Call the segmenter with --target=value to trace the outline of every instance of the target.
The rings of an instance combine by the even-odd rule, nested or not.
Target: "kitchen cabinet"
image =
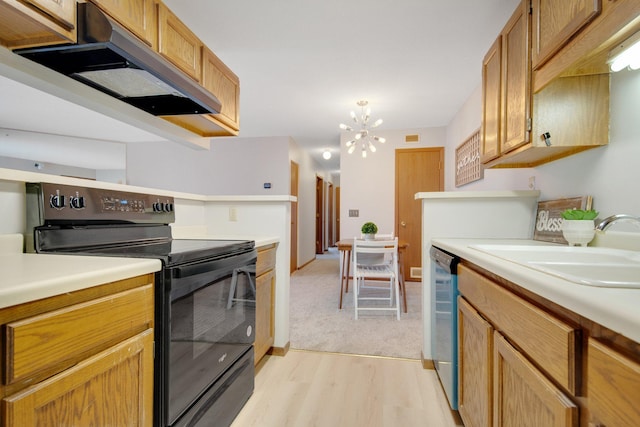
[[[640,363],[622,354],[596,339],[589,338],[588,345],[587,376],[588,380],[587,391],[588,403],[592,426],[609,426],[630,427],[640,425],[640,409],[638,405],[640,398]]]
[[[601,12],[601,0],[567,0],[559,2],[552,0],[532,0],[532,69],[537,69],[567,43],[569,39],[576,34]]]
[[[0,0],[0,44],[10,48],[22,48],[52,44],[73,43],[77,40],[76,29],[76,0]]]
[[[607,62],[609,53],[612,49],[640,30],[640,3],[636,0],[591,0],[558,2],[549,0],[545,2],[541,0],[537,11],[538,1],[533,2],[534,29],[536,25],[536,16],[540,18],[539,31],[550,31],[551,35],[540,34],[541,44],[540,50],[548,59],[534,63],[533,82],[533,91],[537,93],[559,77],[564,76],[575,76],[608,73],[609,69]],[[543,3],[553,4],[552,8]],[[534,35],[534,48],[537,41]]]
[[[90,0],[96,5],[147,44],[156,50],[158,29],[157,28],[156,7],[156,0]]]
[[[523,0],[517,8],[483,60],[483,105],[482,150],[481,157],[483,162],[498,158],[513,149],[529,141],[531,101],[529,55],[529,0]]]
[[[515,420],[521,425],[577,426],[579,412],[578,407],[570,397],[578,393],[578,385],[576,381],[578,362],[579,335],[573,326],[549,314],[465,265],[458,266],[459,301],[459,390],[460,414],[465,424],[471,426],[510,425]]]
[[[276,244],[262,246],[257,248],[256,279],[256,330],[254,348],[255,362],[256,366],[260,360],[273,346],[275,334],[275,277]]]
[[[4,332],[1,343],[4,360],[0,393],[4,426],[22,426],[49,425],[54,418],[56,423],[70,426],[103,425],[152,426],[153,417],[153,324],[154,306],[153,273],[10,307],[0,310],[0,323]]]
[[[167,6],[160,2],[158,5],[158,52],[188,75],[198,82],[201,82],[202,68],[202,42]]]
[[[550,13],[548,2],[534,1],[532,10],[529,6],[530,0],[523,0],[505,26],[496,42],[501,47],[491,46],[483,64],[483,104],[481,158],[485,168],[502,167],[532,167],[608,143],[609,105],[609,78],[607,74],[586,75],[558,78],[536,93],[532,90],[531,43],[531,13],[538,20]],[[563,6],[558,14],[563,18],[557,23],[544,23],[555,29],[568,19]],[[555,49],[551,44],[560,42],[543,38],[545,44],[542,53],[549,57],[545,52]],[[535,5],[545,10],[535,10]],[[534,45],[534,49],[540,49],[539,45]],[[541,31],[538,24],[537,31]]]
[[[217,114],[168,116],[163,116],[164,119],[188,129],[202,136],[208,137],[225,136],[237,136],[239,132],[239,116],[240,84],[238,76],[228,67],[207,47],[203,45],[202,52],[202,86],[210,92],[214,94],[221,103],[221,111]]]

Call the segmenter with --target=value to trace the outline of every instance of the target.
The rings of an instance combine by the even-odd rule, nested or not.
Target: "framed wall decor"
[[[537,212],[533,240],[569,244],[563,237],[561,228],[562,224],[562,212],[567,209],[580,209],[587,210],[592,209],[592,196],[580,196],[582,197],[567,198],[538,202]]]
[[[455,157],[455,163],[456,167],[455,176],[455,186],[458,187],[483,178],[484,169],[480,160],[480,128],[466,140],[456,148]]]

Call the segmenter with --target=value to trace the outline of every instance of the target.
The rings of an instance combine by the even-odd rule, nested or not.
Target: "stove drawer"
[[[35,375],[54,374],[63,370],[92,355],[145,330],[153,327],[153,285],[149,284],[144,286],[56,310],[6,324],[6,368],[5,384],[12,384]]]

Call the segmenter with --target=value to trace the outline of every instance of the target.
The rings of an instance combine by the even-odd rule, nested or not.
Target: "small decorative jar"
[[[595,229],[594,220],[568,220],[564,219],[562,225],[562,232],[563,236],[570,246],[585,246],[592,241],[595,235]]]

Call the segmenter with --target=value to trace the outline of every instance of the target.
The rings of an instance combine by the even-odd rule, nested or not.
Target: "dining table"
[[[354,240],[353,238],[349,239],[341,239],[336,243],[340,256],[340,292],[339,309],[342,309],[343,298],[343,294],[349,292],[349,285],[351,262],[351,256]],[[403,271],[404,271],[403,257],[402,255],[404,251],[409,245],[406,241],[398,240],[398,249],[399,277],[398,279],[401,293],[403,297],[403,309],[404,313],[407,313],[407,305],[406,294]]]

